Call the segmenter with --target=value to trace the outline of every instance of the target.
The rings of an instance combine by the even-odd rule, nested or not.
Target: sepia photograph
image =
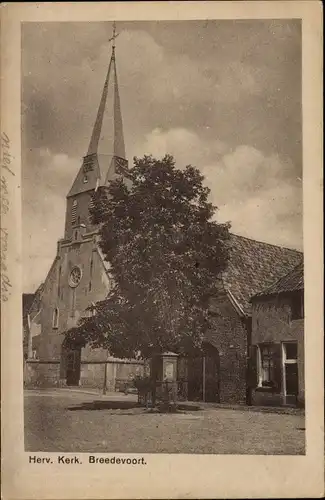
[[[305,390],[304,283],[302,101],[302,19],[252,19],[71,22],[23,22],[21,26],[22,261],[22,333],[24,409],[24,446],[31,462],[43,459],[33,452],[82,453],[132,453],[270,455],[305,455]]]
[[[240,1],[142,2],[10,2],[1,6],[1,164],[1,337],[2,497],[14,500],[209,498],[322,498],[324,494],[323,264],[322,77],[322,7],[315,1]]]

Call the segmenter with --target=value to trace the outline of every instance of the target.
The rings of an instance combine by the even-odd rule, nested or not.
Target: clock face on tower
[[[81,268],[76,266],[76,267],[73,268],[70,274],[69,281],[69,282],[70,287],[74,287],[73,288],[78,286],[81,280],[82,274]]]

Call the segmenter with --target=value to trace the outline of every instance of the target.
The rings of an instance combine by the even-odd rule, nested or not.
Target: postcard
[[[322,210],[322,37],[321,6],[317,1],[217,2],[139,2],[9,3],[2,5],[1,100],[1,234],[3,498],[7,499],[206,498],[269,498],[320,497],[324,494]]]

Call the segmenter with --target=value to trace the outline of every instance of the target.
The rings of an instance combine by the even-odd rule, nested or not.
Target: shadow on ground
[[[127,410],[132,410],[138,413],[144,412],[146,413],[150,411],[153,412],[155,411],[146,408],[138,403],[134,401],[111,401],[96,400],[89,402],[85,402],[78,405],[69,406],[67,409],[70,411],[108,410],[122,410],[124,414],[135,414],[133,413],[127,412]],[[180,404],[177,407],[177,411],[185,411],[183,410],[197,411],[203,409],[196,405]]]
[[[78,405],[71,406],[67,408],[70,411],[87,410],[126,410],[133,409],[137,408],[137,409],[141,408],[137,402],[131,401],[109,401],[95,400],[90,402],[85,402]]]

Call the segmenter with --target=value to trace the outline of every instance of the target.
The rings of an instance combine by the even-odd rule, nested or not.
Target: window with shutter
[[[261,385],[264,386],[269,387],[273,385],[273,370],[274,366],[273,353],[273,345],[260,345],[260,371]]]
[[[281,344],[269,343],[258,344],[258,385],[260,388],[271,389],[276,392],[280,392],[281,388],[282,374],[282,355]]]

